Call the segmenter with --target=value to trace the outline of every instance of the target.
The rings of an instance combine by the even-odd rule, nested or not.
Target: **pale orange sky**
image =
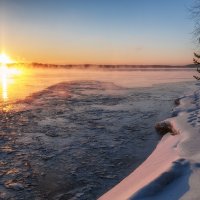
[[[12,0],[0,1],[0,48],[15,59],[24,62],[35,62],[69,64],[81,64],[85,63],[98,64],[145,64],[143,65],[162,64],[179,65],[192,63],[193,52],[192,41],[192,22],[187,19],[188,15],[186,5],[189,5],[190,0],[177,0],[165,2],[156,0],[147,1],[134,1],[128,0],[124,3],[112,0],[108,2],[104,0],[94,2],[90,0],[87,1],[87,5],[83,4],[80,0],[72,1],[59,1],[59,3],[51,0],[35,1],[29,1],[21,0],[20,3]]]

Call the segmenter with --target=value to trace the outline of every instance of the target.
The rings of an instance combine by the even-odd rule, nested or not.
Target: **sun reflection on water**
[[[9,86],[9,85],[14,83],[14,76],[22,74],[20,70],[15,68],[11,68],[7,67],[7,65],[6,64],[2,64],[1,68],[0,69],[1,84],[2,90],[2,97],[3,101],[7,101],[9,98],[8,90]]]
[[[8,93],[7,88],[8,90],[7,85],[7,71],[6,73],[7,69],[6,66],[2,66],[1,68],[1,72],[2,86],[2,98],[5,102],[8,98]]]

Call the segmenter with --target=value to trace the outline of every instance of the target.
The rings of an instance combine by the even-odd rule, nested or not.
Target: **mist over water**
[[[193,80],[194,69],[155,69],[142,69],[132,70],[124,68],[120,69],[74,69],[38,68],[22,68],[20,74],[16,76],[7,76],[1,73],[0,94],[0,102],[7,102],[22,99],[32,94],[32,93],[40,91],[50,86],[61,82],[82,81],[87,80],[107,82],[111,82],[116,85],[121,86],[126,88],[143,87],[149,87],[155,84],[177,82],[185,81],[189,81]]]

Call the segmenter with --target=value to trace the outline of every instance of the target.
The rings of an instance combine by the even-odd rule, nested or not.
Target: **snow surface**
[[[99,200],[123,200],[127,199],[134,200],[146,200],[150,199],[157,200],[175,200],[179,199],[184,200],[195,200],[200,199],[200,191],[199,187],[200,179],[200,105],[200,85],[198,82],[193,89],[193,94],[181,97],[176,103],[180,104],[175,109],[173,113],[173,117],[157,124],[157,126],[162,127],[166,130],[170,127],[170,132],[165,135],[147,160],[132,173],[112,189],[99,198]]]

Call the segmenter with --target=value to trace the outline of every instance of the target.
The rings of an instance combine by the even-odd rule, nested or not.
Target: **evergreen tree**
[[[194,33],[193,31],[195,41],[198,40],[198,46],[200,43],[200,0],[194,0],[194,4],[190,11],[191,11],[191,15],[193,20],[194,20]],[[198,67],[196,68],[198,73],[200,73],[200,53],[195,52],[194,54],[193,63]],[[194,75],[193,77],[198,80],[200,80],[200,75],[198,76]],[[198,48],[199,50],[199,45]]]
[[[199,70],[200,64],[199,60],[200,58],[200,54],[194,53],[193,63],[197,65],[197,72],[200,73],[200,68]],[[194,75],[193,77],[198,80],[200,80],[200,76],[196,76]]]

